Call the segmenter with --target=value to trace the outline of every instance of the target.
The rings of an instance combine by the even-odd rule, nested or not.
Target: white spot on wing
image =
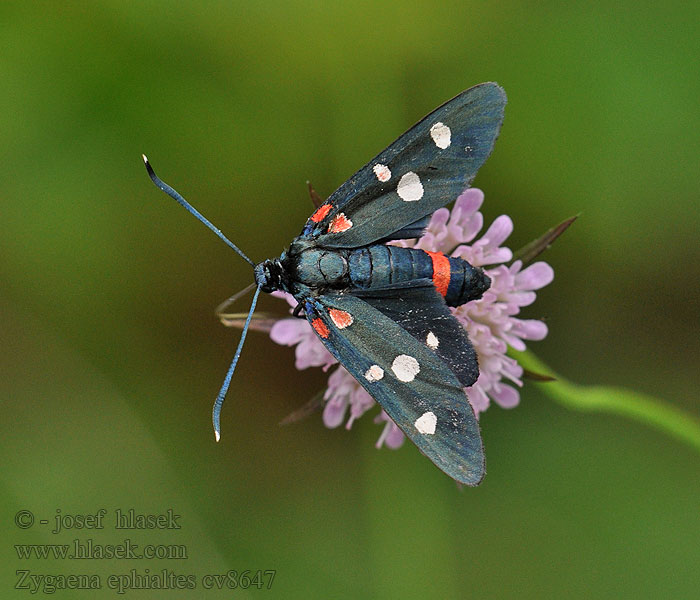
[[[435,433],[437,421],[437,417],[434,413],[429,411],[425,413],[420,417],[416,420],[414,424],[419,433],[426,435],[431,435]]]
[[[412,381],[419,372],[420,368],[418,361],[413,357],[403,354],[401,354],[394,359],[391,367],[393,372],[400,381],[407,382]]]
[[[370,382],[375,382],[381,380],[384,376],[384,370],[376,364],[370,367],[364,374],[365,378]]]
[[[441,149],[445,149],[449,147],[451,143],[451,131],[449,127],[440,122],[433,125],[430,129],[430,134],[437,147]]]
[[[388,166],[381,164],[377,164],[372,168],[377,178],[380,182],[384,182],[388,181],[391,177],[391,172]]]
[[[413,172],[409,172],[401,177],[397,187],[397,192],[401,199],[408,202],[420,200],[424,194],[423,186],[418,175]]]
[[[429,348],[433,350],[437,349],[439,345],[439,341],[436,335],[431,331],[429,331],[426,338],[426,343]]]

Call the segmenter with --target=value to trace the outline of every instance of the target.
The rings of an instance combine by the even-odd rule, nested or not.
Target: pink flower
[[[525,340],[542,340],[547,334],[547,326],[539,320],[517,318],[521,308],[532,304],[536,298],[536,291],[553,281],[554,271],[546,262],[536,262],[523,269],[520,260],[506,266],[514,254],[503,244],[513,230],[512,220],[506,215],[499,216],[479,239],[475,239],[483,226],[483,215],[479,212],[484,196],[481,190],[470,187],[458,198],[451,212],[444,207],[434,213],[424,235],[418,240],[402,240],[392,243],[401,246],[440,252],[467,260],[472,265],[482,267],[491,279],[491,286],[482,297],[451,310],[460,323],[465,327],[478,355],[480,375],[476,383],[464,391],[477,414],[486,410],[492,401],[504,408],[512,408],[519,403],[519,389],[522,385],[523,368],[514,359],[505,355],[509,346],[516,350],[525,350]],[[376,402],[341,365],[330,374],[322,419],[327,427],[334,428],[345,422],[348,430],[354,421],[374,406]],[[295,346],[296,368],[301,369],[320,365],[325,371],[337,362],[325,348],[304,319],[280,319],[270,330],[271,339],[279,344]],[[397,448],[403,443],[403,433],[382,410],[374,421],[386,423],[376,445]],[[277,292],[276,296],[285,297],[292,307],[297,303],[291,296]]]

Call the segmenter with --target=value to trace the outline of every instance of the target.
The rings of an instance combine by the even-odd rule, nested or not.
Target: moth
[[[476,383],[479,373],[476,353],[466,333],[448,309],[479,298],[491,285],[487,274],[462,259],[417,249],[386,245],[389,240],[420,238],[433,212],[457,198],[467,188],[491,152],[503,122],[506,94],[496,83],[483,83],[464,91],[429,114],[343,183],[308,219],[300,234],[279,257],[255,264],[177,192],[157,177],[145,156],[144,160],[151,180],[207,226],[254,267],[255,293],[239,344],[213,408],[213,423],[217,442],[220,436],[220,413],[260,292],[286,291],[299,302],[294,315],[305,317],[325,347],[378,403],[409,438],[438,467],[456,481],[477,486],[485,474],[484,452],[477,419],[463,389]]]

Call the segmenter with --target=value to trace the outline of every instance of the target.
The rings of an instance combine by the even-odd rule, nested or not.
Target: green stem
[[[568,381],[557,375],[531,352],[512,352],[515,359],[526,369],[538,373],[549,374],[557,379],[552,382],[536,383],[542,391],[564,406],[572,410],[607,412],[633,419],[653,427],[688,444],[700,452],[700,422],[697,418],[658,399],[648,395],[621,388],[602,386],[581,386]]]

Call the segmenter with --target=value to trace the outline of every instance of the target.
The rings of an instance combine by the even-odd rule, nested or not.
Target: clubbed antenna
[[[245,340],[252,316],[256,306],[257,301],[261,288],[259,285],[256,289],[248,315],[241,336],[240,340],[233,359],[228,371],[225,377],[224,382],[215,401],[213,408],[213,423],[216,441],[220,441],[220,412],[226,395]]]
[[[142,154],[142,157],[149,175],[154,184],[164,192],[174,199],[188,211],[205,225],[245,260],[254,267],[255,263],[243,252],[234,244],[217,228],[191,205],[185,200],[183,196],[159,178],[155,173],[146,156]]]

